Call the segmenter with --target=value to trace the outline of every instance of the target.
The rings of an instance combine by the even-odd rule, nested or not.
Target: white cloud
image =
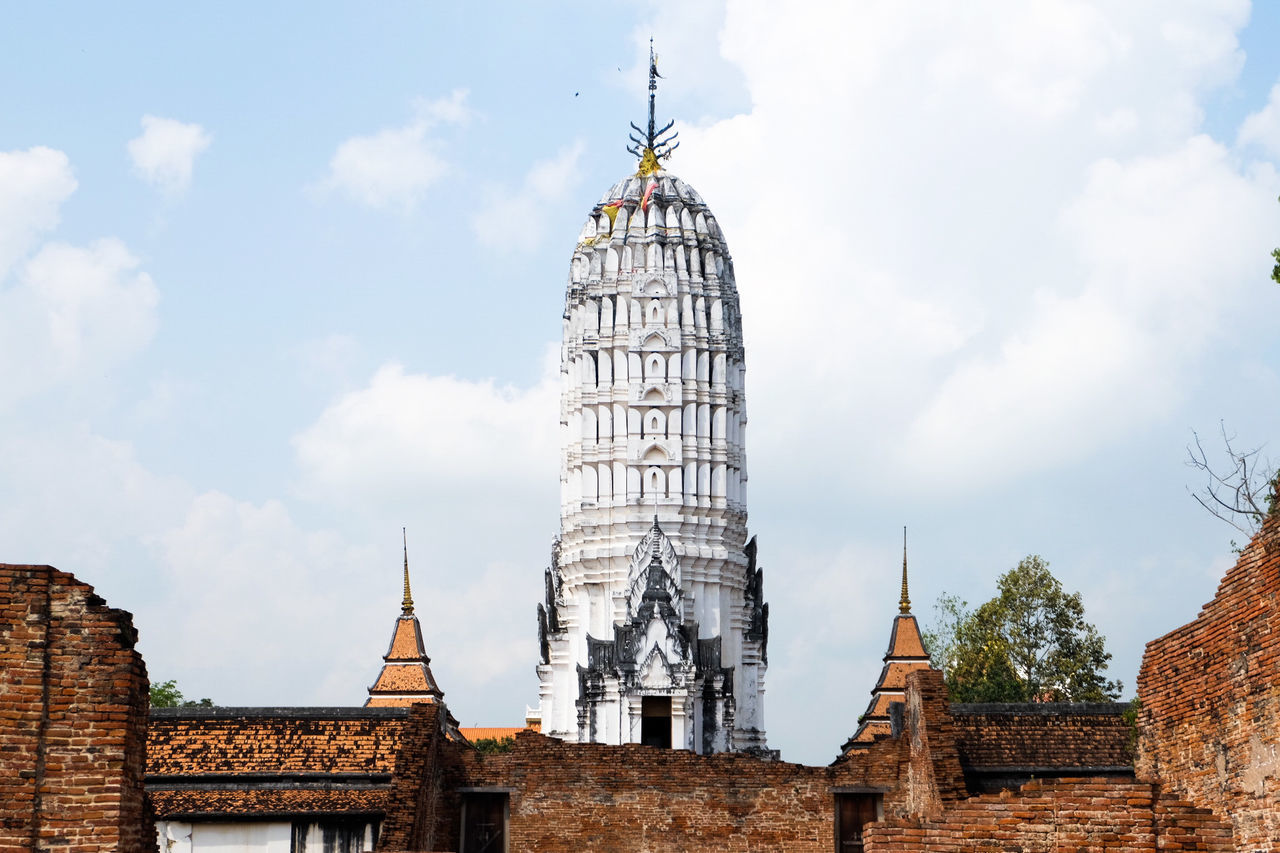
[[[413,209],[423,198],[427,190],[449,171],[450,166],[438,151],[439,144],[427,132],[442,124],[464,125],[471,116],[466,104],[467,92],[458,90],[446,97],[433,101],[420,101],[415,106],[415,119],[404,127],[384,129],[371,135],[353,137],[341,143],[330,160],[328,176],[321,183],[321,188],[341,193],[359,203],[372,208],[396,207],[406,211]]]
[[[819,474],[886,484],[929,481],[969,488],[1059,466],[1133,434],[1175,406],[1240,300],[1277,224],[1274,171],[1242,168],[1221,146],[1197,136],[1203,93],[1231,81],[1243,60],[1234,35],[1247,17],[1247,3],[1196,4],[1047,2],[1011,10],[1005,3],[937,9],[930,16],[895,3],[775,5],[749,1],[728,6],[720,54],[739,66],[751,91],[751,112],[681,132],[684,143],[670,167],[697,187],[720,219],[735,258],[748,349],[753,473],[797,483]],[[751,180],[743,180],[743,162],[757,164]]]
[[[0,287],[14,263],[26,255],[40,235],[54,228],[58,223],[60,205],[76,190],[77,184],[65,153],[45,147],[34,147],[23,151],[0,152]]]
[[[1064,209],[1062,218],[1080,278],[1080,292],[1041,292],[1030,310],[1003,332],[999,354],[960,360],[916,419],[902,447],[904,465],[970,484],[1061,464],[1167,414],[1183,397],[1183,380],[1229,312],[1240,307],[1270,229],[1269,190],[1236,172],[1225,148],[1203,137],[1195,137],[1176,152],[1123,163],[1104,161],[1095,165],[1080,197]]]
[[[370,575],[379,570],[372,549],[350,545],[337,533],[300,529],[283,503],[272,500],[259,505],[234,499],[220,492],[206,492],[188,503],[185,515],[173,528],[153,538],[167,588],[165,600],[145,614],[153,636],[164,636],[165,644],[143,644],[151,671],[158,674],[180,673],[218,701],[253,704],[315,702],[319,695],[315,684],[358,650],[383,641],[381,630],[373,641],[372,630],[378,621],[378,596],[366,594]],[[360,676],[348,683],[345,696],[331,697],[348,705],[363,701]],[[377,657],[371,654],[364,679],[376,672]]]
[[[495,188],[488,190],[486,203],[471,219],[478,242],[491,248],[506,251],[532,251],[546,238],[546,209],[563,201],[580,182],[579,163],[585,146],[579,141],[563,149],[552,158],[536,162],[524,178],[520,189]]]
[[[364,389],[344,395],[321,414],[316,423],[294,438],[303,492],[314,498],[350,504],[402,500],[425,489],[454,501],[467,497],[495,501],[498,507],[518,504],[531,488],[537,490],[555,479],[558,439],[555,429],[558,383],[549,376],[531,390],[497,386],[493,381],[471,381],[453,377],[406,373],[399,364],[380,367]]]
[[[1255,145],[1261,148],[1276,161],[1280,161],[1280,82],[1271,89],[1269,100],[1263,108],[1249,115],[1241,125],[1237,139],[1237,145],[1241,147]]]
[[[49,564],[73,573],[93,585],[112,604],[137,612],[164,593],[164,586],[143,542],[181,521],[183,509],[191,499],[191,492],[177,479],[152,473],[140,462],[133,443],[96,434],[84,425],[68,425],[44,419],[26,428],[9,418],[0,434],[0,561]]]
[[[182,194],[190,187],[195,158],[211,145],[212,137],[201,125],[146,114],[141,118],[142,134],[126,143],[136,173],[149,184],[170,195]]]
[[[0,406],[54,383],[101,374],[147,345],[156,330],[158,293],[149,275],[138,270],[138,261],[118,239],[100,239],[83,248],[59,243],[48,243],[21,268],[14,286],[0,290],[0,375],[6,378],[0,386]]]

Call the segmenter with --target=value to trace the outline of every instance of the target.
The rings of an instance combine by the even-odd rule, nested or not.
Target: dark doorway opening
[[[836,798],[836,853],[860,853],[864,850],[863,829],[866,824],[880,819],[881,801],[883,795],[871,793],[837,793]]]
[[[487,793],[464,793],[462,803],[462,828],[460,850],[464,853],[506,853],[505,837],[508,797],[506,793]]]
[[[671,719],[672,715],[672,697],[647,697],[642,697],[641,744],[669,749],[672,745]]]

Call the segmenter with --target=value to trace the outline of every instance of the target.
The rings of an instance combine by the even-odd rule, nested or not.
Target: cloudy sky
[[[1225,423],[1244,446],[1280,441],[1280,286],[1270,282],[1270,249],[1280,243],[1280,7],[1233,0],[773,3],[675,4],[222,3],[197,12],[177,3],[12,5],[0,39],[0,377],[0,561],[51,563],[95,585],[110,603],[133,612],[151,675],[223,704],[361,704],[399,611],[400,527],[407,527],[416,597],[436,675],[463,724],[517,724],[536,697],[534,611],[558,518],[556,359],[568,259],[589,207],[635,164],[624,150],[628,121],[643,119],[647,38],[655,36],[664,76],[658,110],[676,120],[683,144],[670,164],[716,211],[734,255],[747,343],[751,528],[758,536],[772,618],[766,719],[770,742],[792,761],[829,762],[865,707],[896,607],[901,527],[910,526],[914,610],[927,623],[942,591],[980,603],[1022,555],[1041,553],[1106,636],[1130,696],[1144,642],[1193,618],[1230,561],[1232,531],[1195,505],[1185,445]]]

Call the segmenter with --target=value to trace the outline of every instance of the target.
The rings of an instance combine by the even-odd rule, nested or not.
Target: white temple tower
[[[655,67],[651,58],[649,127],[632,136],[640,170],[614,185],[592,209],[573,254],[566,297],[561,368],[562,526],[546,576],[546,602],[539,606],[541,732],[572,742],[645,743],[704,752],[766,750],[763,709],[768,617],[753,541],[747,542],[744,363],[740,314],[731,258],[717,222],[697,192],[660,165],[677,145],[670,125],[654,131]]]

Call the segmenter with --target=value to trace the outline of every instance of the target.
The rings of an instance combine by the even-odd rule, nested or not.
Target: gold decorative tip
[[[652,148],[645,147],[643,150],[637,174],[642,177],[647,177],[661,170],[661,165],[656,154]]]
[[[907,540],[906,542],[907,529],[904,525],[904,535],[903,558],[900,604],[900,614],[910,614],[911,610],[908,588],[907,561]]]
[[[407,553],[407,534],[405,528],[402,528],[402,535],[404,542],[403,594],[402,607],[402,616],[406,617],[414,615],[413,602],[411,595],[409,572]]]

